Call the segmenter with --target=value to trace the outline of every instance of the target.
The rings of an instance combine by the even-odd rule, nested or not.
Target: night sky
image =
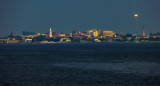
[[[145,27],[146,34],[149,34],[151,32],[160,32],[160,0],[0,0],[0,36],[4,36],[8,35],[11,31],[12,30],[15,35],[21,35],[22,30],[23,31],[27,31],[38,32],[43,33],[48,32],[50,27],[55,30],[59,32],[72,32],[73,30],[80,31],[82,32],[90,29],[97,28],[107,30],[113,30],[114,32],[133,33],[131,34],[136,33],[136,29],[135,18],[132,16],[136,13],[140,14],[139,15],[138,22],[138,27],[141,31],[142,26],[144,25]]]

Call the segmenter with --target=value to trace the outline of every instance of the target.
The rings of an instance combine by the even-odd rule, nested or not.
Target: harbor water
[[[160,86],[160,43],[141,43],[137,44],[133,43],[55,43],[51,44],[0,44],[0,86]]]

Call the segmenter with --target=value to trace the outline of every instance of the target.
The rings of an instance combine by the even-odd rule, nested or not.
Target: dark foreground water
[[[129,43],[88,43],[86,44],[1,44],[0,47],[0,86],[160,86],[160,43],[143,43],[139,44]]]

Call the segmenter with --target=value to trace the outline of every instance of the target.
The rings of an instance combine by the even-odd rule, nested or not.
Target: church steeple
[[[145,37],[144,25],[142,28],[142,37]]]
[[[52,31],[50,27],[49,36],[50,38],[54,36],[52,36]]]
[[[13,31],[11,30],[10,36],[13,36]]]

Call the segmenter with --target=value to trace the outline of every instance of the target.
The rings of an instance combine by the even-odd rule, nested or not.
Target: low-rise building
[[[32,39],[25,39],[25,43],[31,43],[32,41]]]
[[[102,42],[98,39],[94,39],[94,42]]]
[[[7,40],[7,43],[19,43],[19,40]]]
[[[0,39],[0,43],[7,43],[7,39]]]
[[[60,34],[60,37],[65,37],[65,34]]]
[[[103,37],[112,37],[116,34],[112,31],[106,30],[103,30]]]
[[[60,42],[65,43],[71,42],[71,39],[67,38],[62,38],[61,37]]]
[[[150,33],[150,37],[155,38],[160,38],[160,32],[156,32],[158,33]]]

